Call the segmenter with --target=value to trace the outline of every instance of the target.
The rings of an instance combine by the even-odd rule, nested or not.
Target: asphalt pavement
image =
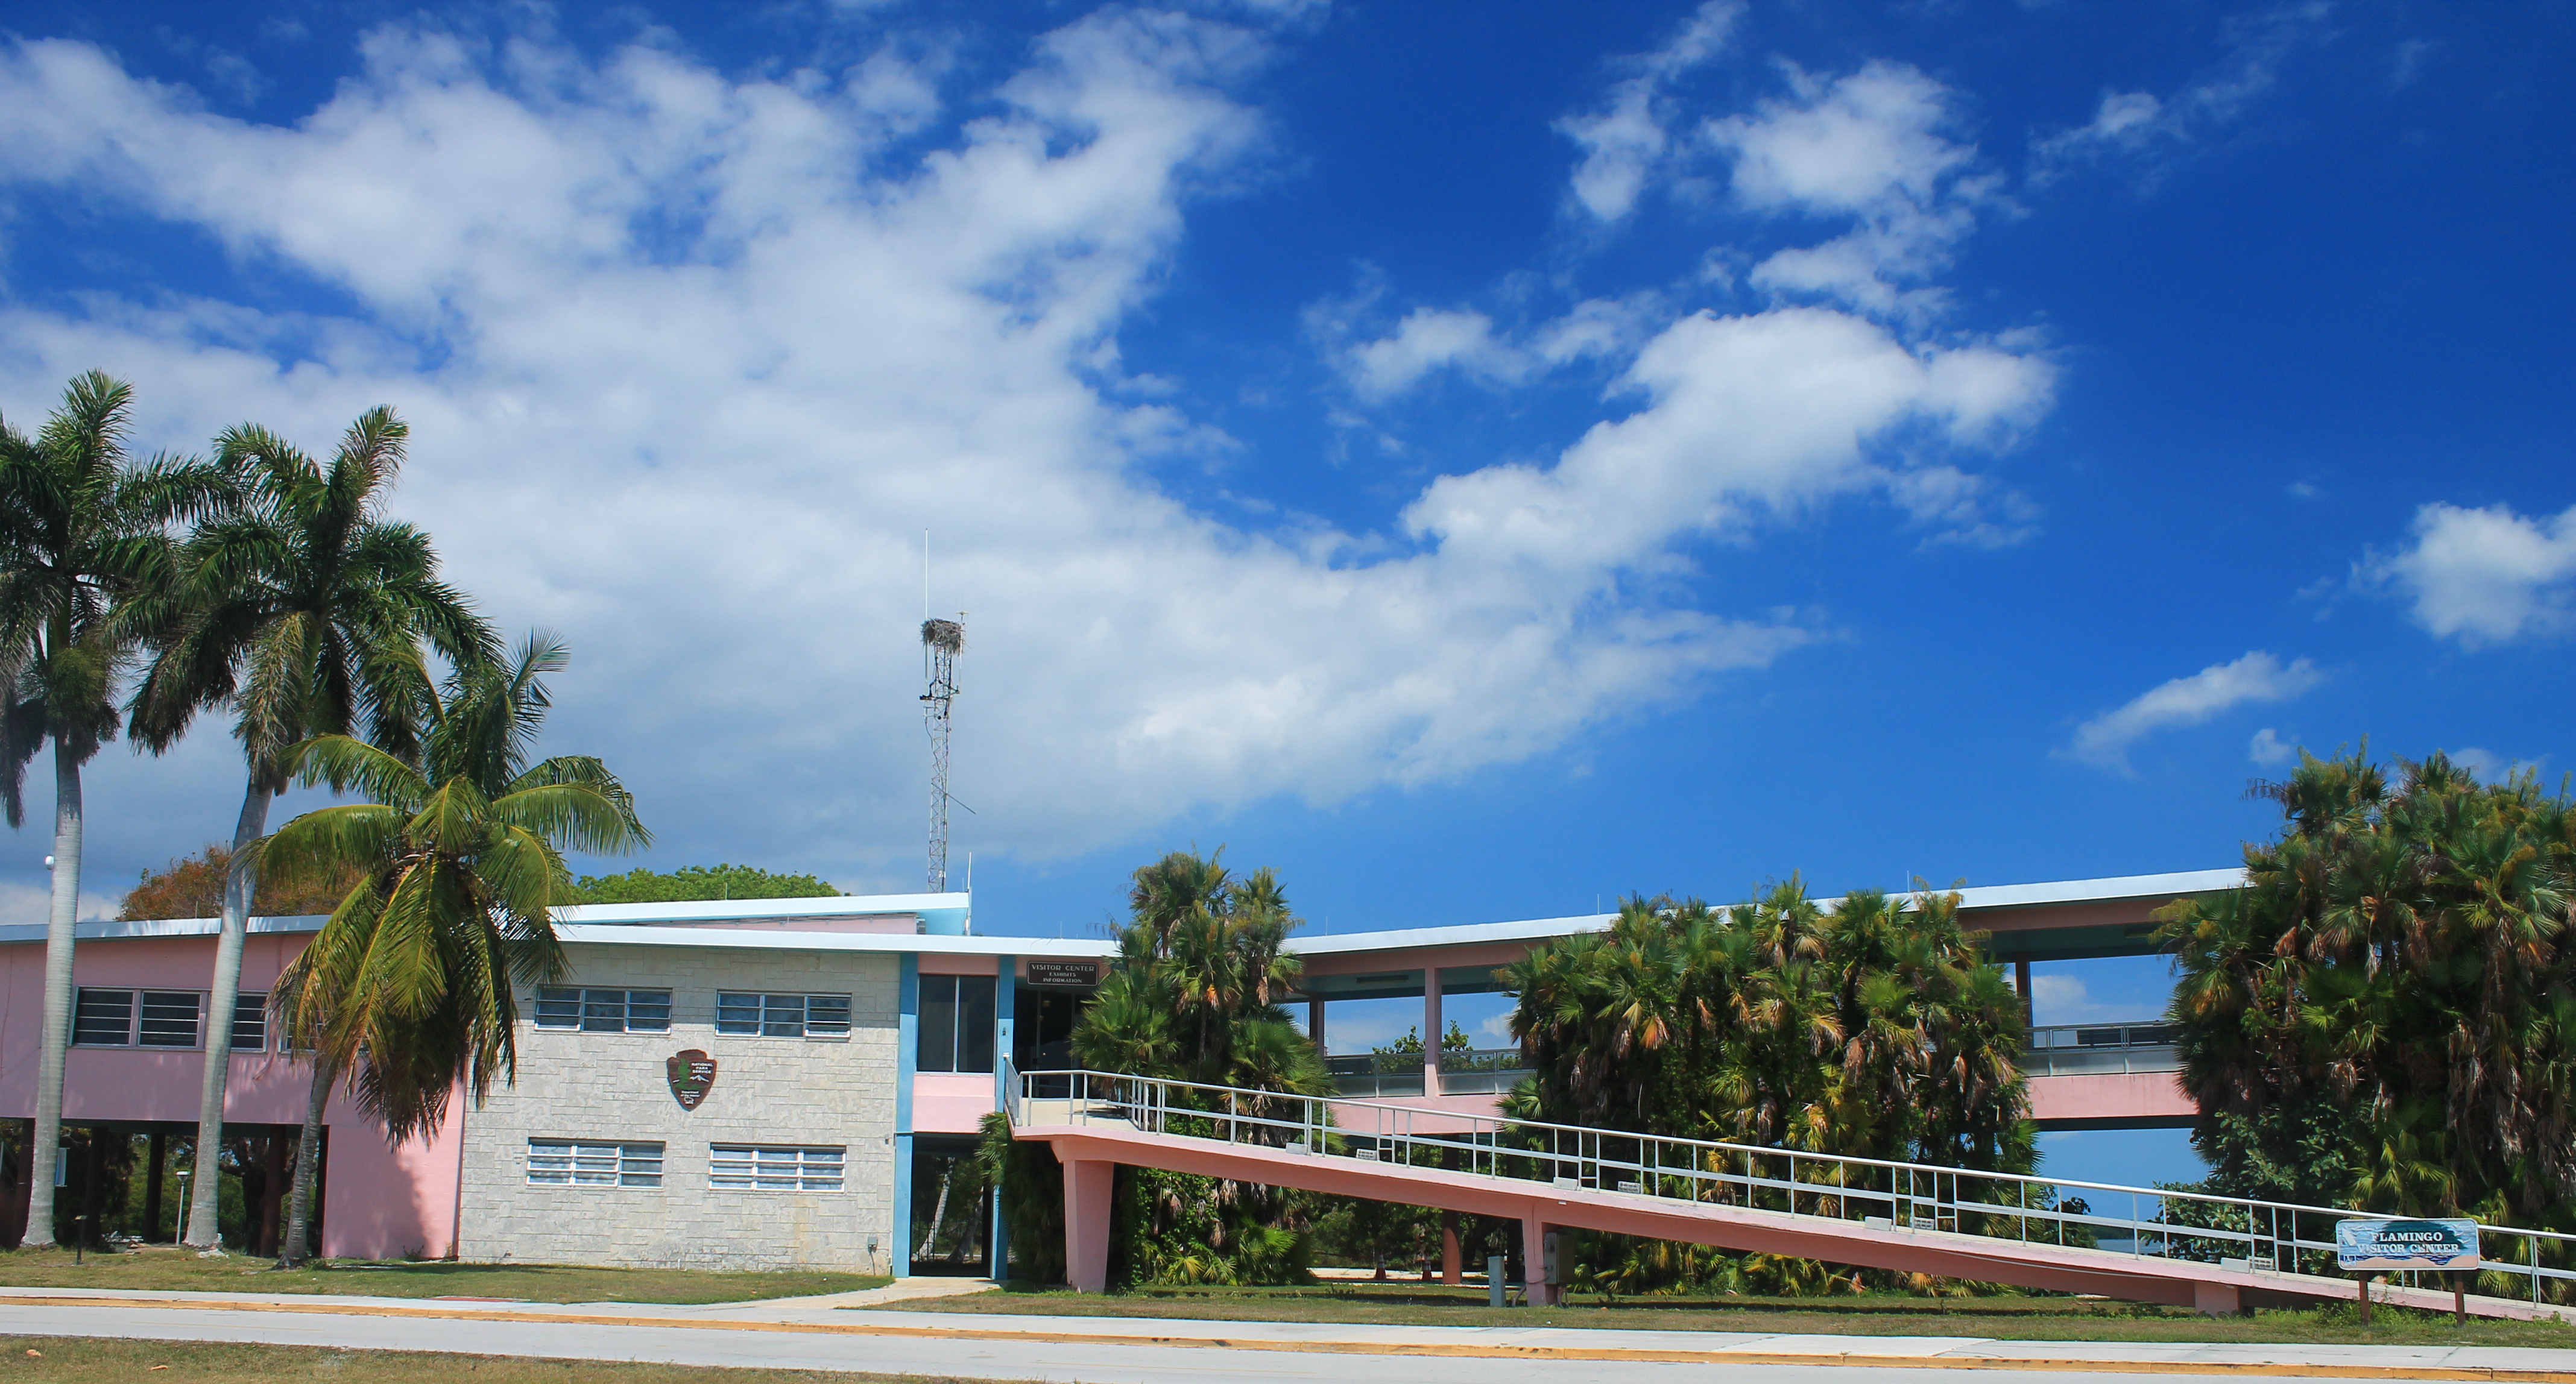
[[[0,1333],[242,1342],[472,1354],[1117,1384],[1184,1379],[1320,1379],[1345,1384],[1506,1384],[1524,1381],[1711,1379],[1713,1368],[1755,1384],[1971,1384],[1961,1376],[2103,1384],[2105,1374],[2455,1380],[2576,1384],[2576,1351],[2499,1347],[2250,1345],[2026,1342],[1967,1337],[1877,1337],[1490,1327],[1408,1327],[1318,1323],[1239,1323],[1110,1317],[983,1316],[861,1309],[806,1298],[717,1305],[467,1303],[432,1300],[0,1289]]]

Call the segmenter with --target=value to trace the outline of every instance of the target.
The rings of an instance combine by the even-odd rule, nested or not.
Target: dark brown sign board
[[[702,1103],[712,1086],[717,1070],[717,1061],[702,1049],[687,1049],[666,1060],[666,1072],[672,1094],[684,1110],[693,1111]]]
[[[1100,962],[1089,960],[1070,961],[1033,959],[1026,962],[1026,980],[1033,985],[1094,986],[1100,982]]]

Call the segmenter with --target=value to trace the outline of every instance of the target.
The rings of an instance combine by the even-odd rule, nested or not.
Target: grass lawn
[[[1505,1325],[1810,1334],[1976,1336],[2023,1340],[2103,1341],[2460,1344],[2576,1349],[2576,1324],[2479,1320],[2456,1327],[2448,1316],[2377,1306],[2372,1326],[2361,1327],[2352,1304],[2215,1319],[2182,1309],[2068,1297],[2012,1296],[1936,1299],[1894,1294],[1798,1299],[1689,1296],[1622,1298],[1611,1304],[1588,1298],[1553,1309],[1488,1308],[1482,1287],[1449,1288],[1438,1284],[1349,1282],[1298,1288],[1147,1288],[1097,1298],[1017,1284],[1005,1291],[904,1303],[897,1310],[1422,1325]]]
[[[568,1265],[319,1261],[298,1270],[276,1271],[269,1260],[241,1255],[209,1260],[174,1246],[154,1246],[119,1254],[90,1254],[78,1265],[68,1249],[0,1251],[0,1286],[285,1294],[306,1293],[416,1298],[477,1297],[556,1303],[611,1301],[685,1304],[727,1302],[832,1293],[878,1287],[892,1281],[884,1276],[822,1271],[730,1272],[595,1267]]]
[[[437,1353],[350,1351],[315,1347],[70,1338],[0,1337],[0,1381],[137,1381],[166,1369],[173,1381],[199,1381],[203,1384],[246,1384],[285,1379],[326,1379],[345,1384],[447,1384],[460,1379],[482,1384],[663,1384],[664,1380],[710,1384],[955,1384],[954,1380],[924,1376],[682,1366],[662,1364],[553,1361]]]

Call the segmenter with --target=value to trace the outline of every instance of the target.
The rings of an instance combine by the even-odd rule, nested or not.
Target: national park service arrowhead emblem
[[[670,1090],[684,1110],[693,1111],[704,1101],[715,1079],[718,1062],[703,1050],[687,1049],[676,1054],[665,1061]]]

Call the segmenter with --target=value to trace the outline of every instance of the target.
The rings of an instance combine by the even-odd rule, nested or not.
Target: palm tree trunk
[[[952,1160],[943,1171],[941,1182],[928,1237],[929,1242],[924,1248],[924,1257],[936,1257],[938,1241],[944,1222],[955,1164]]]
[[[298,1146],[291,1188],[287,1231],[281,1241],[277,1268],[292,1268],[311,1256],[308,1242],[312,1199],[318,1168],[324,1111],[338,1074],[337,1064],[323,1053],[314,1054],[314,1075]]]
[[[60,1142],[66,1057],[74,1015],[73,967],[78,906],[83,817],[79,763],[60,735],[54,738],[57,814],[51,899],[44,972],[43,1015],[36,1104],[26,1175],[31,1179],[28,1215],[22,1245],[46,1247],[55,1243],[52,1161]]]
[[[222,1134],[233,1030],[248,917],[256,887],[256,869],[248,849],[261,836],[272,797],[254,772],[249,783],[237,822],[221,909],[221,925],[208,1005],[198,1131],[195,1185],[211,1193],[220,1186]],[[220,1254],[220,1196],[208,1194],[194,1199],[181,1243]]]

